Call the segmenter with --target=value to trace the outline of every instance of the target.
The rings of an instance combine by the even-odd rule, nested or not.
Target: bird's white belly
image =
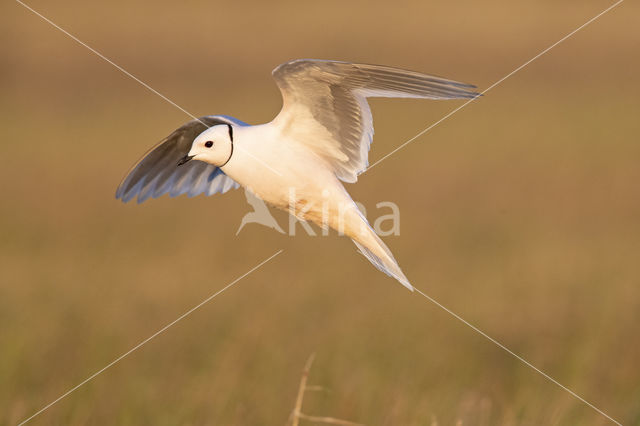
[[[244,142],[236,151],[233,158],[223,171],[262,200],[276,207],[289,212],[299,218],[320,224],[338,208],[338,204],[351,201],[332,171],[319,157],[296,144],[278,140],[267,140],[257,141]]]
[[[222,169],[229,176],[263,200],[280,208],[287,208],[291,196],[312,193],[323,184],[318,181],[326,177],[328,170],[317,162],[317,158],[311,154],[290,145],[285,141],[276,141],[265,140],[244,142],[236,147],[233,159]]]

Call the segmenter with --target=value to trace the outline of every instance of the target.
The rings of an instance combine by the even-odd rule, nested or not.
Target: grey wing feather
[[[219,124],[245,125],[247,124],[233,118],[224,116],[206,116],[186,123],[150,150],[134,165],[120,184],[116,192],[116,197],[126,203],[136,197],[139,204],[151,197],[156,198],[167,193],[172,197],[187,193],[189,197],[204,194],[208,196],[219,192],[223,193],[233,188],[238,188],[239,184],[229,177],[218,167],[199,161],[191,161],[179,167],[177,165],[180,159],[188,154],[194,139],[207,128]]]
[[[347,182],[356,182],[358,174],[365,170],[368,164],[368,152],[374,133],[372,116],[366,97],[395,97],[441,99],[471,99],[480,95],[472,90],[475,86],[412,71],[376,65],[306,59],[290,61],[279,66],[272,72],[283,98],[283,109],[274,121],[293,139],[306,145],[330,163],[338,178]]]

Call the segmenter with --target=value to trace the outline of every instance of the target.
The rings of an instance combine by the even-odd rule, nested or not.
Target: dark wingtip
[[[469,89],[473,89],[477,88],[477,86],[473,84],[464,83],[455,81],[448,81],[449,84],[456,86],[460,88]]]
[[[479,92],[466,92],[466,97],[470,99],[475,99],[479,98],[483,96],[483,93]]]
[[[129,200],[130,202],[130,197],[127,197],[127,192],[124,184],[121,184],[117,189],[115,194],[115,198],[116,200],[120,200],[123,204],[126,204]]]

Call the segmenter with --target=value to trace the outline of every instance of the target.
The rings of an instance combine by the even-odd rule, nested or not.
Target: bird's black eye
[[[208,148],[211,148],[213,146],[213,142],[212,141],[209,141],[205,142],[204,146]]]

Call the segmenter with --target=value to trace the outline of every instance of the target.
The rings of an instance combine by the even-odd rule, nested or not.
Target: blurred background
[[[370,265],[344,237],[284,236],[254,223],[234,236],[243,215],[251,210],[241,190],[207,198],[165,197],[139,205],[116,202],[114,191],[127,170],[147,149],[190,118],[18,4],[10,1],[0,5],[1,158],[0,257],[0,425],[23,420],[281,248],[285,252],[212,301],[34,419],[31,424],[283,425],[291,412],[304,363],[312,352],[318,353],[308,383],[329,389],[306,394],[302,411],[374,425],[471,425],[610,424],[606,419],[422,297],[409,292]],[[627,1],[370,171],[347,189],[374,214],[379,201],[394,201],[401,210],[401,235],[384,238],[412,283],[622,423],[640,425],[640,166],[640,71],[639,4]],[[56,2],[33,0],[26,3],[198,117],[222,112],[254,124],[270,121],[282,102],[269,72],[277,65],[292,58],[319,58],[394,65],[472,83],[484,89],[613,3],[608,1],[452,2],[170,2],[166,1]],[[464,101],[372,100],[376,137],[369,156],[371,164]],[[288,216],[273,212],[283,227]]]

